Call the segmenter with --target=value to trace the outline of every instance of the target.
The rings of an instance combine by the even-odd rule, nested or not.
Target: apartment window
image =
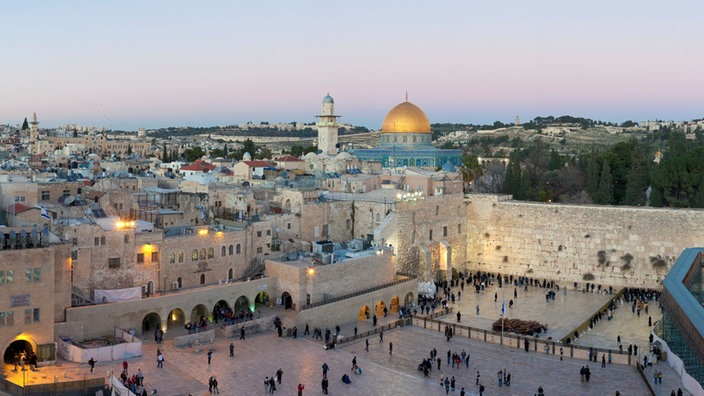
[[[99,246],[100,240],[100,238],[99,237],[95,237],[94,240],[94,244],[95,246]]]
[[[137,263],[142,264],[140,263],[144,263],[144,253],[138,253],[137,256]]]
[[[430,230],[429,233],[429,240],[432,241],[433,239],[433,230]]]
[[[25,309],[24,312],[24,324],[27,325],[32,323],[32,309]]]
[[[35,323],[40,321],[40,309],[38,308],[34,308],[33,311],[33,320]]]
[[[176,258],[175,252],[174,254],[173,252],[169,254],[169,263],[173,264],[174,262],[175,264]]]
[[[261,254],[263,251],[262,247],[257,247],[257,251],[256,249],[257,254]]]
[[[78,260],[78,250],[72,250],[71,253],[71,259],[74,260]]]
[[[25,282],[27,283],[31,283],[32,281],[32,270],[31,268],[27,268],[25,271]]]
[[[213,259],[214,257],[214,249],[215,248],[211,247],[208,249],[207,258],[209,259]]]
[[[443,236],[446,237],[447,237],[448,233],[447,230],[447,226],[443,226]]]
[[[9,311],[5,313],[5,325],[8,326],[14,326],[14,313],[13,311]]]
[[[287,229],[289,229],[290,231],[291,227],[291,223],[287,223]]]
[[[206,250],[203,248],[201,248],[199,254],[199,258],[202,260],[206,259],[207,255],[206,254]]]
[[[257,231],[257,237],[261,237],[262,236],[262,232],[261,231]]]
[[[33,269],[33,281],[35,282],[39,282],[41,278],[41,268],[39,267],[37,267]]]
[[[267,230],[266,233],[267,236],[271,236],[271,230]]]
[[[159,261],[159,252],[152,252],[151,255],[151,262],[154,263]]]
[[[5,271],[0,271],[0,285],[4,285],[5,283]]]
[[[71,194],[69,189],[64,189],[62,195],[65,196],[70,196]]]
[[[14,202],[24,202],[26,201],[26,197],[24,196],[14,196]]]
[[[241,252],[241,244],[237,244],[236,247],[236,254],[240,254]]]
[[[50,191],[42,191],[41,194],[41,200],[44,201],[49,201],[50,199]]]
[[[101,237],[100,238],[100,242],[101,246],[104,246],[106,241],[105,237],[103,236]]]
[[[197,261],[198,259],[198,250],[196,249],[195,248],[192,252],[192,261]]]
[[[184,261],[184,255],[183,251],[179,251],[178,254],[178,263],[183,263]]]
[[[6,283],[9,284],[13,284],[14,282],[14,271],[12,270],[7,270],[6,275]]]
[[[124,242],[125,244],[129,243],[129,236],[130,235],[126,234],[124,236]]]
[[[72,240],[72,245],[76,246],[78,243],[78,239],[77,237],[73,237]]]
[[[108,267],[112,269],[115,269],[120,267],[120,258],[109,258],[108,261]]]
[[[227,253],[227,249],[226,246],[222,246],[221,249],[221,257],[225,257]]]
[[[234,253],[234,245],[229,245],[228,249],[228,253],[229,255],[233,255]]]

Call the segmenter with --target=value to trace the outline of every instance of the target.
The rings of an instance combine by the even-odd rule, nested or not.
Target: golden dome
[[[382,126],[382,133],[431,133],[430,122],[424,111],[417,106],[410,102],[405,101],[390,110],[385,117]]]

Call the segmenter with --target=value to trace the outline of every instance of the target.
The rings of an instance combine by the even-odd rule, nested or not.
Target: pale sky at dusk
[[[36,110],[42,127],[53,127],[72,123],[130,130],[145,127],[230,125],[250,121],[314,121],[323,97],[329,91],[344,122],[378,129],[387,111],[404,100],[405,92],[435,122],[489,123],[498,120],[511,123],[517,114],[525,122],[539,115],[571,115],[611,121],[658,119],[686,120],[704,117],[704,1],[552,1],[327,1],[21,1],[0,3],[0,47],[3,58],[0,82],[0,124],[16,124]]]

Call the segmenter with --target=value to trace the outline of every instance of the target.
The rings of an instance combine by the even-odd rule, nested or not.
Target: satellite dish
[[[280,228],[278,227],[277,227],[273,230],[277,233],[281,232],[280,231]]]
[[[75,199],[74,197],[69,195],[65,198],[64,203],[65,205],[69,205],[75,201]]]

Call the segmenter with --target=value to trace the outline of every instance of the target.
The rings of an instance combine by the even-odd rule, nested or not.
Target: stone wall
[[[386,306],[389,307],[393,298],[397,296],[402,306],[408,293],[412,294],[411,301],[416,302],[418,286],[416,279],[400,283],[389,287],[345,299],[340,301],[301,311],[295,320],[294,325],[299,328],[300,335],[305,327],[306,323],[312,328],[317,327],[334,329],[335,325],[357,321],[359,312],[367,305],[373,312],[374,307],[379,301],[383,301]],[[344,334],[345,337],[353,334]]]
[[[468,199],[467,269],[516,274],[568,282],[588,282],[605,285],[644,287],[658,287],[680,253],[687,247],[700,246],[704,240],[704,210],[695,210],[531,203],[514,201],[507,196],[469,194]],[[588,281],[590,273],[595,279]]]

